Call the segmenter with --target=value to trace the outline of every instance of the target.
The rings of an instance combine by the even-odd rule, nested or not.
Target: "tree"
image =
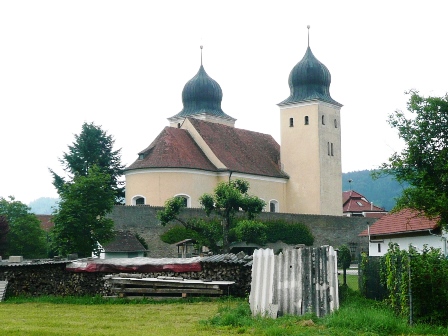
[[[117,202],[121,202],[124,197],[124,182],[118,180],[123,173],[124,167],[121,163],[121,149],[117,150],[112,150],[115,140],[98,126],[92,123],[84,123],[80,134],[75,136],[75,140],[69,148],[68,152],[63,154],[62,159],[59,160],[63,167],[64,171],[69,174],[71,180],[77,175],[82,176],[86,176],[91,168],[95,165],[104,173],[109,174],[109,179],[106,184],[115,192]],[[53,183],[60,193],[66,183],[65,179],[50,169],[53,176]]]
[[[348,246],[344,244],[339,247],[337,256],[338,260],[338,266],[342,268],[343,270],[343,285],[345,286],[347,285],[346,276],[346,270],[350,267],[351,261],[351,254],[350,250]]]
[[[405,147],[401,153],[395,153],[381,166],[381,170],[377,177],[383,174],[389,174],[394,176],[398,182],[406,182],[410,184],[398,199],[395,209],[410,208],[423,212],[430,217],[438,217],[442,226],[448,226],[448,111],[448,94],[443,97],[422,97],[418,91],[409,91],[410,97],[406,107],[411,117],[401,111],[397,111],[389,117],[388,123],[399,132],[399,136],[405,141]]]
[[[185,207],[184,200],[180,197],[176,197],[166,200],[164,209],[158,212],[158,217],[163,226],[172,221],[175,220],[182,224],[185,228],[197,232],[206,240],[211,244],[216,244],[217,236],[223,242],[222,248],[225,253],[229,252],[230,248],[229,233],[232,227],[236,225],[235,217],[240,209],[247,215],[248,219],[254,219],[255,215],[261,212],[265,206],[265,202],[257,197],[248,194],[249,184],[247,181],[237,179],[232,181],[219,183],[215,189],[213,194],[205,194],[200,197],[200,202],[208,217],[213,212],[222,218],[221,225],[221,233],[217,235],[216,229],[216,225],[208,225],[207,222],[191,220],[186,220],[180,217],[181,210]],[[203,244],[209,246],[211,245]]]
[[[105,216],[113,209],[115,195],[115,191],[109,186],[110,177],[107,173],[103,172],[100,167],[93,165],[84,176],[76,174],[72,182],[64,184],[59,191],[60,197],[59,207],[54,214],[53,221],[55,225],[52,231],[52,242],[54,250],[63,255],[76,252],[80,257],[90,257],[92,252],[98,252],[98,243],[105,244],[113,238],[113,221]]]
[[[2,215],[0,215],[0,256],[4,256],[6,254],[8,245],[7,242],[8,235],[9,229],[9,225],[6,216]]]
[[[16,201],[14,197],[10,196],[9,201],[3,198],[0,198],[0,215],[4,217],[9,225],[9,231],[7,235],[7,244],[8,246],[6,254],[11,255],[21,255],[26,258],[40,258],[46,256],[47,247],[46,240],[46,233],[40,226],[40,222],[36,216],[30,212],[30,208],[21,202]]]
[[[208,216],[213,212],[220,216],[223,219],[222,224],[222,228],[223,252],[227,253],[230,251],[229,232],[235,220],[235,216],[240,209],[246,213],[248,219],[254,219],[255,215],[261,212],[266,204],[263,200],[255,196],[252,196],[247,193],[249,189],[249,184],[246,180],[238,179],[219,183],[215,189],[213,194],[205,194],[200,197],[200,202],[205,211]]]

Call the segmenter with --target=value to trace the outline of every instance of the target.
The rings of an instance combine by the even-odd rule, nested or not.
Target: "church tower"
[[[287,208],[285,212],[295,213],[329,215],[342,216],[342,187],[340,110],[342,105],[331,98],[329,90],[331,79],[330,71],[315,57],[308,44],[306,52],[301,61],[295,65],[289,76],[290,97],[278,104],[280,110],[281,154],[280,152],[282,168],[290,177],[286,190]]]

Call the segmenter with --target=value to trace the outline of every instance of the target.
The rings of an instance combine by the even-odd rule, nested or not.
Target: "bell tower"
[[[341,157],[341,133],[340,110],[342,105],[331,98],[329,90],[331,79],[330,71],[313,54],[309,46],[309,32],[308,34],[308,47],[301,61],[294,66],[289,76],[290,97],[278,104],[280,110],[281,156],[282,169],[290,176],[286,190],[287,212],[308,214],[331,215],[342,216],[342,180]]]

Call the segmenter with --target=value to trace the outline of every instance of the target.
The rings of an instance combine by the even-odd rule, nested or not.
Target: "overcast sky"
[[[447,19],[448,1],[203,1],[4,1],[0,2],[0,112],[1,118],[0,141],[0,196],[14,195],[18,200],[27,203],[40,197],[56,197],[48,167],[62,173],[58,159],[81,130],[82,122],[94,122],[115,137],[117,148],[122,148],[122,162],[128,166],[136,159],[138,152],[148,146],[168,123],[167,119],[182,110],[181,92],[185,83],[195,75],[200,65],[200,45],[204,45],[203,61],[206,72],[221,85],[223,92],[222,109],[237,120],[236,127],[271,134],[279,143],[279,103],[289,96],[288,78],[290,70],[304,55],[307,45],[307,25],[311,25],[310,45],[315,56],[328,67],[332,76],[330,91],[333,98],[344,105],[341,111],[342,145],[342,172],[376,168],[402,146],[395,131],[387,123],[387,116],[396,110],[406,108],[406,90],[417,89],[424,95],[444,95],[448,90]]]

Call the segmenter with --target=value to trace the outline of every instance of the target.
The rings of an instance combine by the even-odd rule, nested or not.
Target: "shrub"
[[[247,243],[252,243],[260,245],[264,245],[267,238],[266,233],[266,229],[267,229],[266,225],[260,222],[252,220],[243,220],[238,222],[234,230],[236,237],[239,241],[244,241]]]
[[[284,220],[272,220],[270,221],[265,221],[264,224],[266,225],[267,229],[266,233],[268,242],[274,243],[280,240],[281,241],[287,244],[304,244],[308,246],[313,246],[314,238],[309,228],[305,225],[301,223],[289,223]]]
[[[418,253],[415,248],[411,246],[408,251],[400,250],[398,244],[390,244],[388,252],[382,259],[382,281],[387,289],[387,302],[390,307],[394,309],[397,314],[404,317],[410,315],[410,307],[409,296],[410,292],[409,285],[411,285],[412,293],[412,312],[414,321],[435,324],[446,324],[448,317],[448,311],[445,306],[448,299],[448,261],[443,255],[439,249],[429,248],[425,246],[422,253]],[[409,273],[411,277],[409,280]]]

